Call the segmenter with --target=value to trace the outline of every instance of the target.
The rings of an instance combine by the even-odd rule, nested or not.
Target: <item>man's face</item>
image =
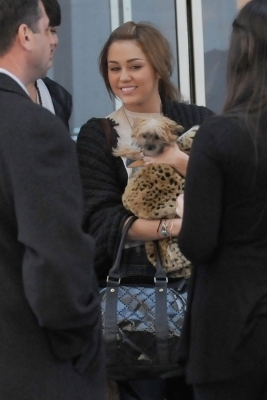
[[[51,68],[54,50],[57,43],[57,40],[56,40],[49,24],[49,20],[47,16],[42,2],[39,2],[39,6],[41,11],[41,16],[38,22],[37,27],[37,31],[33,35],[33,46],[31,54],[31,63],[35,73],[37,79],[46,76],[48,69]]]

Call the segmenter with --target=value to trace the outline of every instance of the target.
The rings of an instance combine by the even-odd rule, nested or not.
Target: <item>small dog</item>
[[[154,163],[145,165],[141,157],[145,154],[151,156],[159,155],[169,146],[174,143],[178,143],[180,149],[189,154],[193,140],[198,127],[195,126],[183,134],[179,137],[179,133],[183,131],[183,127],[166,117],[160,116],[155,118],[141,119],[136,120],[133,127],[132,140],[136,147],[126,146],[119,146],[114,151],[114,155],[125,157],[129,159],[136,159],[128,167],[132,168],[130,178],[122,196],[122,202],[125,208],[139,218],[150,220],[171,219],[176,216],[176,198],[183,192],[185,179],[172,167],[166,164],[162,164]],[[163,267],[172,276],[186,276],[190,274],[191,268],[191,263],[181,254],[175,237],[163,237],[159,242],[159,248]],[[145,246],[148,259],[155,267],[156,261],[153,242],[146,241]]]
[[[195,126],[179,137],[179,132],[183,132],[184,128],[169,118],[162,116],[157,117],[153,117],[146,119],[136,119],[132,129],[132,140],[136,147],[122,145],[112,151],[115,156],[126,157],[135,160],[141,160],[145,156],[156,156],[162,154],[165,148],[176,142],[182,151],[189,152],[191,147],[193,138],[199,126]],[[129,166],[135,166],[134,163]]]

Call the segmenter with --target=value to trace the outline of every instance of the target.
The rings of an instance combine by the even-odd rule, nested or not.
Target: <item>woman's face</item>
[[[57,27],[53,27],[49,26],[49,29],[51,33],[52,39],[50,49],[51,50],[50,57],[50,62],[48,68],[49,70],[52,66],[54,53],[58,44],[58,38],[57,31]]]
[[[160,98],[158,90],[158,86],[159,76],[154,70],[141,49],[134,40],[125,40],[115,42],[110,46],[107,59],[108,65],[108,79],[113,92],[117,97],[121,99],[126,109],[135,112],[160,112]]]

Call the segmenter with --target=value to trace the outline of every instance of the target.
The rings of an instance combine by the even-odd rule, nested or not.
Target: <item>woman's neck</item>
[[[123,104],[123,107],[127,110],[131,112],[142,113],[161,113],[162,111],[162,105],[160,97],[158,95],[158,97],[155,101],[147,103],[131,104]]]

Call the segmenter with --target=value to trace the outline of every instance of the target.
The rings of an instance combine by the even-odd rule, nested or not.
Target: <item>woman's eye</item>
[[[132,66],[131,69],[140,69],[142,67],[138,65],[135,66]]]

